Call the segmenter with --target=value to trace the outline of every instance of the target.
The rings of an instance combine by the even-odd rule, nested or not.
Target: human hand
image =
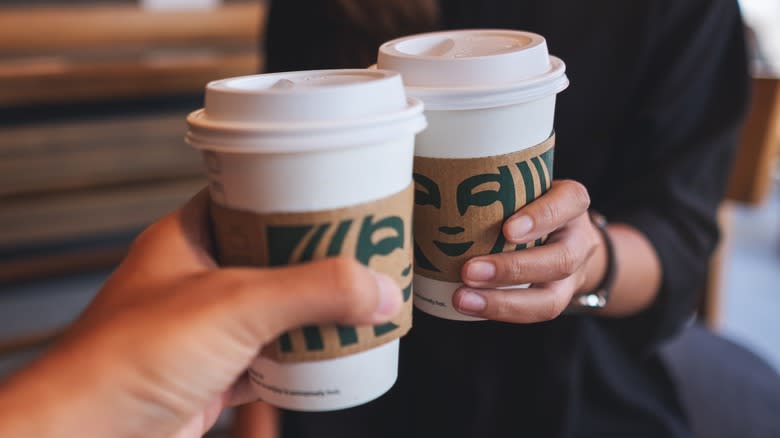
[[[211,255],[207,211],[207,197],[204,191],[182,208],[149,227],[133,244],[129,254],[84,314],[61,341],[44,358],[13,379],[0,394],[0,436],[25,436],[200,437],[215,421],[222,408],[255,400],[244,372],[263,345],[290,328],[315,323],[373,324],[386,322],[401,309],[402,293],[393,280],[348,259],[330,259],[304,265],[271,269],[231,268],[219,269]]]
[[[590,200],[587,190],[583,185],[571,180],[555,180],[548,192],[519,210],[504,223],[503,232],[508,241],[516,244],[527,243],[549,234],[546,245],[518,251],[476,257],[463,264],[462,275],[465,285],[453,295],[453,305],[462,313],[494,320],[518,323],[534,323],[554,319],[566,309],[575,294],[596,289],[606,269],[606,255],[602,237],[589,218],[588,211]],[[501,290],[496,288],[531,283],[528,289]]]

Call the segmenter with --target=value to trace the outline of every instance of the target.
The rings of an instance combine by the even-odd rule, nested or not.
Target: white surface
[[[771,70],[769,73],[775,75],[780,75],[780,0],[739,0],[746,23],[755,31],[761,53],[765,60]]]
[[[535,33],[507,30],[461,30],[436,32],[402,37],[384,44],[379,48],[378,67],[403,72],[405,84],[412,86],[451,87],[506,84],[541,75],[549,71],[551,67],[546,42],[542,36]]]
[[[206,87],[205,104],[206,117],[213,122],[278,123],[301,129],[308,123],[350,121],[357,119],[403,111],[407,104],[400,77],[397,73],[379,70],[343,69],[338,70],[301,71],[254,75],[224,79],[210,82]]]
[[[425,127],[421,101],[407,98],[398,73],[379,70],[347,69],[276,73],[232,78],[212,82],[207,85],[204,108],[190,114],[187,119],[189,127],[186,140],[196,148],[224,152],[287,153],[361,146],[386,140],[395,136],[417,133]]]
[[[414,275],[413,282],[414,303],[415,307],[424,312],[437,317],[450,320],[467,321],[481,321],[485,319],[465,315],[457,311],[453,306],[452,301],[452,297],[454,293],[464,283],[447,282],[428,278],[418,275]]]
[[[429,314],[445,319],[463,321],[481,321],[485,318],[479,318],[466,315],[459,312],[455,309],[452,303],[452,297],[457,289],[465,284],[458,282],[448,282],[432,279],[417,275],[414,275],[414,303],[415,307]],[[524,289],[528,288],[531,284],[523,284],[511,286],[497,288],[504,290]]]
[[[263,213],[313,211],[338,208],[371,201],[400,192],[410,184],[413,160],[414,135],[404,134],[399,137],[383,143],[361,147],[311,152],[307,154],[241,154],[205,152],[204,157],[208,171],[210,191],[213,199],[224,206]]]
[[[213,9],[219,6],[222,0],[140,0],[141,7],[148,10],[155,11],[184,10],[190,10]]]
[[[415,150],[417,156],[440,158],[472,158],[506,154],[528,148],[544,142],[552,134],[556,96],[553,94],[541,99],[525,103],[490,108],[467,110],[426,110],[425,114],[428,120],[428,128],[417,136]]]
[[[550,56],[544,38],[540,35],[522,31],[481,29],[437,32],[403,37],[383,44],[379,49],[377,67],[401,72],[409,95],[423,100],[429,109],[464,109],[485,108],[531,101],[557,93],[565,89],[568,83],[565,73],[565,65],[560,59]]]
[[[263,357],[258,358],[252,363],[251,382],[262,400],[283,408],[304,411],[325,411],[349,408],[374,400],[389,390],[396,381],[398,360],[399,341],[395,340],[379,347],[349,356],[321,361],[290,364],[280,364]]]

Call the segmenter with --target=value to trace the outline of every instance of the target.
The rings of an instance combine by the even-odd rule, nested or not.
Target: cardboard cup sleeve
[[[281,363],[305,362],[346,356],[376,347],[405,335],[411,327],[412,307],[412,224],[413,187],[411,183],[406,189],[388,197],[348,207],[325,211],[276,213],[264,214],[228,208],[212,202],[211,213],[217,245],[218,259],[223,266],[278,266],[301,263],[333,256],[350,256],[369,267],[392,277],[402,290],[404,301],[402,312],[391,322],[374,326],[344,326],[338,325],[302,327],[286,333],[264,348],[262,355]]]
[[[555,138],[554,133],[544,142],[523,150],[502,155],[473,158],[433,158],[416,156],[414,164],[415,198],[414,218],[415,274],[432,279],[450,282],[460,282],[462,265],[471,257],[518,250],[543,244],[546,237],[524,244],[516,245],[507,242],[502,233],[503,223],[520,208],[543,194],[550,188],[553,176],[553,161]]]

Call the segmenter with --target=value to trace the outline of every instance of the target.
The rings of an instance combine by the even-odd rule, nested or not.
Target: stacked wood
[[[122,256],[134,234],[155,219],[178,206],[204,186],[199,155],[183,142],[186,114],[200,106],[204,87],[210,80],[255,73],[261,69],[258,43],[266,6],[260,1],[232,1],[210,10],[149,11],[141,9],[136,2],[22,2],[0,7],[0,222],[0,282],[112,265]]]

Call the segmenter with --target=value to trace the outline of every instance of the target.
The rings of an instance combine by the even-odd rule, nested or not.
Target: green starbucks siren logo
[[[537,246],[543,244],[543,238],[529,244],[513,245],[507,243],[502,231],[502,225],[518,208],[532,201],[549,189],[552,180],[554,145],[554,135],[546,141],[531,148],[504,155],[479,158],[451,159],[416,157],[414,165],[415,199],[414,242],[415,262],[419,275],[445,281],[460,282],[460,271],[464,261],[476,256],[524,249],[528,246]]]
[[[404,220],[399,216],[388,216],[377,220],[373,214],[362,218],[358,226],[354,220],[348,219],[340,221],[336,224],[328,223],[292,226],[277,225],[266,228],[270,266],[276,266],[300,263],[314,260],[315,253],[319,250],[324,251],[327,256],[346,255],[344,245],[348,236],[357,230],[357,242],[352,255],[364,265],[370,266],[372,258],[377,257],[388,256],[398,249],[403,249],[405,243]],[[320,328],[315,326],[303,327],[303,333],[307,350],[315,351],[324,349],[324,345]],[[347,346],[358,342],[356,327],[338,326],[338,335],[340,346]],[[381,336],[398,328],[396,324],[391,322],[373,327],[375,336]],[[287,353],[293,349],[289,334],[283,334],[280,339],[281,351]],[[409,284],[403,288],[403,300],[407,302],[411,295],[411,278]],[[400,272],[401,277],[408,278],[411,271],[411,263]],[[333,227],[333,232],[326,236]]]
[[[412,228],[413,188],[411,183],[406,189],[385,198],[345,208],[312,212],[263,214],[227,208],[213,203],[211,211],[218,248],[220,262],[225,265],[256,266],[279,266],[301,263],[336,256],[348,256],[373,269],[391,276],[402,289],[405,304],[401,314],[389,323],[373,326],[308,326],[288,332],[264,350],[263,354],[273,359],[286,362],[326,359],[359,352],[388,342],[405,334],[411,326],[412,258]]]

